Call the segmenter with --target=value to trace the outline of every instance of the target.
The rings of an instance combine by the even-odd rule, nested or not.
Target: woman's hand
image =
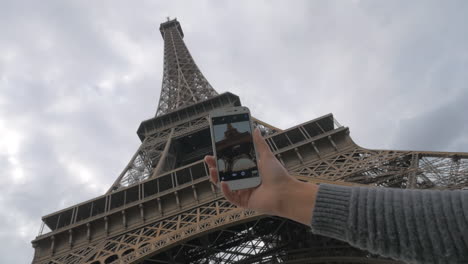
[[[316,185],[302,182],[292,177],[276,158],[261,135],[259,129],[255,129],[253,137],[256,148],[259,158],[257,162],[261,179],[261,184],[253,188],[232,191],[226,182],[221,182],[221,188],[224,195],[228,201],[240,207],[259,211],[263,213],[276,215],[286,217],[310,226],[313,207],[315,203]],[[218,182],[218,175],[216,167],[216,162],[213,156],[206,156],[205,161],[209,168],[211,180],[214,184]]]

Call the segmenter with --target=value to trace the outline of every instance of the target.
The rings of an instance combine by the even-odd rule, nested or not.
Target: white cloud
[[[1,153],[5,153],[11,157],[11,159],[15,160],[15,156],[18,152],[21,143],[21,139],[22,137],[20,132],[9,128],[7,126],[6,121],[0,120],[0,134],[2,135],[0,138],[0,149]]]

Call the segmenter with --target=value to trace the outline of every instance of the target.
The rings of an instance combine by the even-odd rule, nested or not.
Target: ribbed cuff
[[[349,202],[351,195],[351,189],[350,187],[327,184],[320,184],[315,204],[311,226],[312,228],[312,232],[318,234],[342,240],[346,240],[346,231],[349,212]]]

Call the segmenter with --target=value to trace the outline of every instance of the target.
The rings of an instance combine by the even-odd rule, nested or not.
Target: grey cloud
[[[459,138],[468,138],[468,117],[466,114],[466,110],[468,103],[468,89],[466,89],[450,101],[443,105],[423,113],[412,118],[402,119],[399,123],[399,129],[396,137],[397,139],[394,144],[401,149],[452,151],[467,151],[468,144],[462,145],[453,145]]]

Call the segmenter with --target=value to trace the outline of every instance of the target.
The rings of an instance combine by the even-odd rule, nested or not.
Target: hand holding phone
[[[312,209],[315,203],[315,197],[317,189],[316,185],[299,181],[289,174],[287,171],[276,158],[265,141],[262,137],[259,129],[255,129],[253,136],[254,143],[258,156],[258,166],[261,182],[258,186],[251,188],[239,190],[233,190],[229,188],[228,181],[219,181],[216,161],[214,156],[206,156],[204,161],[208,164],[211,181],[216,184],[220,184],[223,193],[227,200],[239,207],[256,210],[263,213],[281,216],[305,224],[309,226],[312,213]]]

